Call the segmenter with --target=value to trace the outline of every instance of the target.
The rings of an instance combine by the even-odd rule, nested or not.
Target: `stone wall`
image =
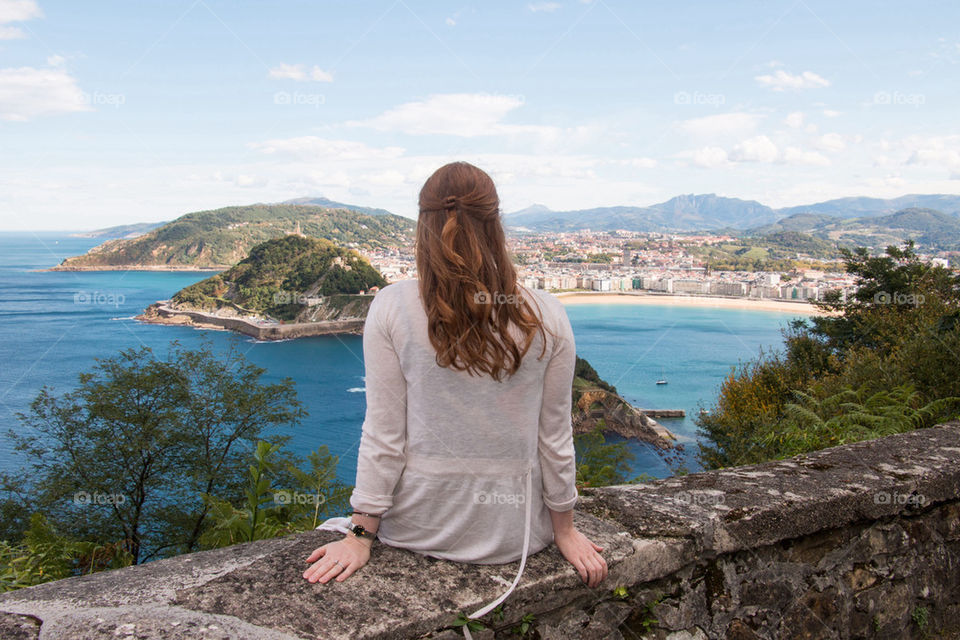
[[[957,421],[929,429],[834,448],[786,460],[666,479],[652,484],[621,486],[585,491],[576,516],[577,525],[603,548],[611,573],[595,590],[585,587],[553,546],[531,557],[520,585],[504,606],[502,620],[488,619],[491,628],[473,634],[475,638],[508,638],[524,616],[533,617],[529,636],[547,640],[579,638],[735,639],[778,638],[954,638],[960,624],[960,425]],[[252,639],[339,638],[460,638],[451,626],[458,612],[474,610],[500,594],[518,564],[494,566],[461,565],[375,544],[370,564],[346,582],[310,585],[300,578],[308,552],[339,534],[312,532],[177,557],[136,567],[59,581],[0,596],[0,638],[233,638]]]

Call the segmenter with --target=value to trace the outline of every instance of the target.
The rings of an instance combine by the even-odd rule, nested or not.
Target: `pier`
[[[685,417],[685,410],[679,409],[680,410],[666,409],[641,409],[642,413],[652,418],[681,418]]]

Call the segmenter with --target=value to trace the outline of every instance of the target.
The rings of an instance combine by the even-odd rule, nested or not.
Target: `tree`
[[[848,272],[857,275],[857,292],[845,301],[837,293],[818,305],[830,314],[793,322],[785,334],[785,351],[781,354],[766,354],[732,372],[722,386],[715,407],[697,420],[702,436],[698,456],[707,469],[758,462],[847,442],[876,437],[906,429],[921,428],[958,416],[956,399],[960,397],[960,276],[943,268],[923,263],[908,242],[904,248],[888,247],[884,256],[871,256],[865,248],[844,252]]]
[[[261,439],[280,444],[285,438],[266,434],[275,427],[295,425],[305,415],[290,378],[270,385],[259,381],[265,370],[247,362],[233,347],[222,359],[215,357],[208,342],[196,350],[185,350],[175,341],[166,357],[158,357],[149,347],[125,350],[115,357],[99,359],[91,372],[79,374],[79,388],[59,396],[44,387],[32,404],[30,413],[19,415],[25,428],[24,433],[8,433],[16,448],[28,458],[32,503],[23,508],[42,511],[57,530],[69,532],[72,538],[103,544],[124,542],[135,564],[154,557],[196,549],[210,509],[202,494],[214,494],[231,501],[242,495],[245,458]]]

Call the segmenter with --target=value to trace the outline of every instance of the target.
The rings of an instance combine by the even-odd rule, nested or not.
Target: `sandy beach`
[[[733,308],[749,310],[775,311],[810,315],[825,314],[812,304],[805,302],[795,302],[780,300],[738,297],[704,296],[646,293],[576,291],[553,294],[565,305],[588,304],[637,304],[723,308]]]

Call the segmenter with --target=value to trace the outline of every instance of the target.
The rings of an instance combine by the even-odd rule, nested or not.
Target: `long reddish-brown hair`
[[[490,175],[467,162],[454,162],[441,167],[426,181],[419,195],[419,217],[416,236],[416,262],[419,275],[419,290],[428,319],[429,338],[436,351],[437,364],[478,375],[487,374],[498,380],[517,371],[538,331],[543,339],[542,356],[547,348],[543,322],[518,287],[515,269],[508,253],[500,215],[498,194]],[[517,341],[508,330],[511,324],[520,329],[521,341]]]

